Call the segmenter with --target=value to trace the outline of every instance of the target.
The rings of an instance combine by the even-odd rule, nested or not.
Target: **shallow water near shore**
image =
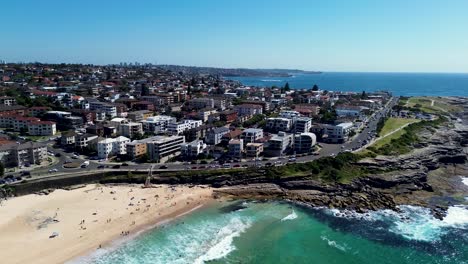
[[[100,250],[99,254],[92,255],[80,261],[86,263],[279,263],[468,263],[468,208],[463,206],[450,207],[447,217],[442,220],[435,219],[426,208],[402,206],[399,213],[387,210],[363,214],[322,208],[310,208],[286,203],[272,202],[237,201],[219,203],[197,211],[143,234],[137,238],[115,248]]]

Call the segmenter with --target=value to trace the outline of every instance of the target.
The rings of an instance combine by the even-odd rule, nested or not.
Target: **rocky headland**
[[[370,171],[378,171],[378,173],[356,178],[348,183],[336,183],[303,177],[294,178],[286,178],[273,181],[266,181],[261,178],[239,178],[231,177],[222,181],[215,182],[214,186],[223,186],[214,192],[219,195],[226,195],[244,198],[267,199],[284,199],[312,206],[326,206],[331,208],[350,209],[359,212],[364,212],[368,210],[389,209],[398,210],[398,205],[410,205],[423,206],[431,209],[435,217],[442,218],[450,205],[467,203],[465,197],[468,192],[468,187],[461,182],[461,177],[468,176],[467,156],[468,150],[468,127],[467,110],[468,100],[464,98],[455,98],[453,102],[465,105],[463,112],[447,114],[448,121],[439,127],[423,129],[418,135],[420,140],[413,146],[413,150],[409,153],[397,156],[378,156],[357,161],[353,165],[365,168]]]

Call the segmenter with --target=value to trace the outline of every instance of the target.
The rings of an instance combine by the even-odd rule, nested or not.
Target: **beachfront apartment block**
[[[45,144],[33,142],[27,142],[22,144],[18,144],[14,143],[6,144],[0,146],[0,162],[6,167],[19,167],[32,164],[40,164],[46,161],[48,157],[47,152],[47,147]]]
[[[257,142],[264,137],[263,129],[248,128],[243,131],[241,135],[241,139],[243,140],[244,144]]]
[[[247,143],[245,153],[246,151],[246,156],[251,157],[259,157],[264,150],[264,144],[262,143]]]
[[[136,140],[126,144],[126,148],[127,156],[131,158],[132,160],[137,158],[141,157],[147,153],[147,146],[145,141],[143,140]]]
[[[108,138],[97,142],[97,147],[98,157],[101,159],[106,159],[109,157],[116,155],[123,155],[127,153],[127,148],[126,143],[130,143],[130,139],[122,136],[120,136],[116,138]]]
[[[174,136],[157,136],[145,139],[147,146],[147,151],[149,159],[156,162],[161,162],[161,163],[165,162],[171,158],[177,156],[180,152],[181,144],[185,143],[185,139],[184,136],[172,135]]]
[[[185,143],[181,144],[181,153],[184,157],[191,158],[195,158],[199,155],[203,153],[207,149],[207,145],[202,141],[204,140],[194,140],[194,141],[187,143]]]
[[[289,151],[293,143],[293,136],[292,134],[288,134],[284,132],[280,132],[276,135],[275,135],[268,140],[267,146],[265,151],[268,155],[275,156],[280,156],[284,154]]]
[[[316,144],[316,135],[313,133],[302,133],[294,136],[294,151],[297,153],[309,153],[313,151]]]
[[[323,132],[323,139],[325,142],[334,143],[343,143],[347,141],[349,137],[349,133],[353,130],[354,125],[351,121],[346,123],[342,123],[337,125],[332,125],[324,124],[323,127],[324,131]]]
[[[228,155],[231,157],[242,158],[243,151],[244,147],[244,143],[242,139],[231,139],[228,144]]]

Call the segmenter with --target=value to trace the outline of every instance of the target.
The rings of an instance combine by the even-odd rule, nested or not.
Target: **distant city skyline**
[[[76,63],[105,65],[130,62],[228,68],[278,68],[320,71],[371,72],[445,72],[468,73],[468,59],[468,1],[454,0],[443,2],[434,0],[394,1],[381,1],[361,0],[344,2],[335,0],[327,1],[294,0],[290,1],[221,1],[209,0],[191,1],[187,0],[159,1],[142,0],[135,2],[117,0],[111,1],[68,1],[48,0],[44,1],[25,0],[3,2],[0,20],[2,39],[0,43],[0,60],[12,62]]]

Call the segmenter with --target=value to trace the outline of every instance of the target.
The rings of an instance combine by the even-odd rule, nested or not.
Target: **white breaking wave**
[[[264,79],[259,81],[263,82],[282,82],[282,80],[270,79]]]
[[[345,245],[340,245],[335,241],[331,240],[325,236],[321,236],[320,238],[324,241],[326,241],[328,245],[337,249],[341,251],[346,252],[347,247],[345,243]]]
[[[246,229],[250,227],[250,223],[249,223],[238,218],[233,218],[230,223],[230,224],[221,228],[213,240],[208,243],[206,253],[199,257],[194,261],[194,264],[201,264],[210,261],[223,258],[236,249],[233,243],[233,239],[243,233]]]
[[[353,211],[332,209],[325,211],[337,217],[344,218],[349,218],[367,221],[388,221],[392,223],[389,231],[402,236],[406,238],[406,239],[429,242],[439,240],[442,236],[448,232],[448,228],[468,229],[468,207],[460,205],[448,207],[447,214],[442,220],[434,218],[429,209],[415,206],[400,206],[401,211],[400,213],[390,210],[381,210],[374,212],[370,212],[362,214]]]
[[[281,219],[281,221],[293,220],[297,218],[298,217],[295,211],[293,209],[292,212],[288,215]]]
[[[468,177],[461,177],[462,179],[462,183],[466,185],[467,187],[468,185]]]

